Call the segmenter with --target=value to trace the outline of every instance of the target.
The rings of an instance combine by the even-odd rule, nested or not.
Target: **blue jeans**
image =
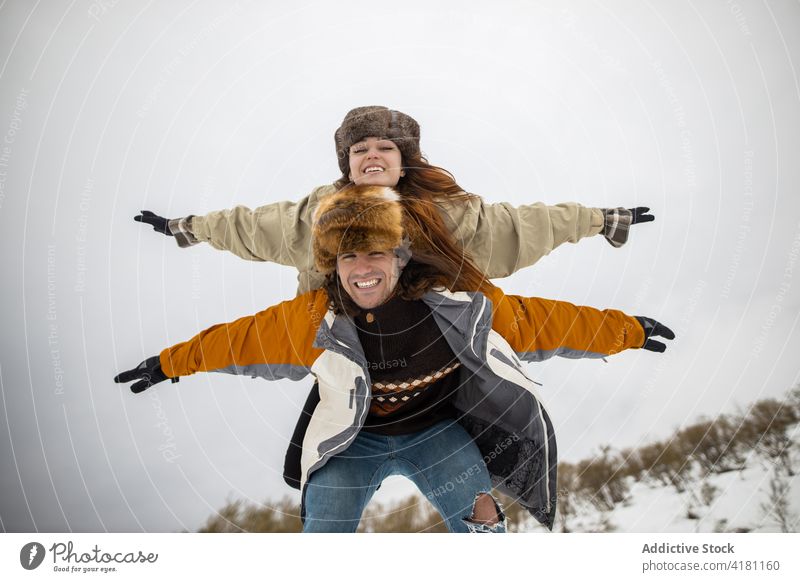
[[[505,515],[495,499],[498,521],[495,526],[473,521],[473,506],[480,493],[491,493],[491,480],[481,453],[464,428],[454,420],[448,418],[427,429],[406,435],[390,436],[361,431],[350,446],[343,452],[330,458],[326,464],[311,475],[305,492],[303,532],[355,532],[364,509],[384,479],[391,475],[402,475],[414,482],[443,518],[450,532],[506,532]]]

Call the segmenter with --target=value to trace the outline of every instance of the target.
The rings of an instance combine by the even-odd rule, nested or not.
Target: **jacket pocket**
[[[353,409],[355,396],[355,388],[350,389],[349,405],[349,409]]]
[[[514,355],[513,359],[496,347],[490,346],[489,354],[501,365],[506,367],[518,374],[529,381],[540,386],[541,386],[541,383],[535,381],[527,375],[521,363]]]

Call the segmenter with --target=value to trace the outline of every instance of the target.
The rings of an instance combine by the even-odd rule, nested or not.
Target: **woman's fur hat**
[[[420,157],[420,128],[418,123],[411,117],[401,112],[389,109],[383,106],[365,106],[352,109],[346,115],[341,125],[335,132],[335,141],[339,167],[346,177],[349,173],[349,150],[352,145],[367,137],[376,137],[389,139],[395,143],[400,150],[404,160]]]
[[[407,247],[403,240],[403,208],[400,202],[400,195],[389,186],[363,185],[352,185],[323,198],[315,211],[312,234],[314,259],[316,268],[321,274],[328,274],[336,269],[338,255],[347,252],[367,252],[379,250],[394,250]]]

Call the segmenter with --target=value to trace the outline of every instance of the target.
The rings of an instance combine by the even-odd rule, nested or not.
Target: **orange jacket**
[[[467,430],[483,455],[496,489],[512,497],[548,528],[553,526],[557,496],[557,456],[553,424],[533,382],[519,360],[537,361],[557,355],[568,357],[601,357],[644,344],[644,332],[637,320],[615,310],[600,311],[563,302],[506,295],[494,286],[482,292],[429,292],[422,298],[461,365],[461,387],[454,393],[452,404],[460,412],[458,422]],[[188,341],[163,350],[159,357],[164,374],[173,377],[208,371],[250,375],[254,377],[299,379],[312,372],[318,380],[321,400],[313,412],[303,443],[301,458],[301,520],[308,478],[332,457],[346,449],[358,434],[368,413],[371,397],[370,375],[354,324],[349,318],[327,311],[327,294],[320,289],[227,324],[213,326]],[[495,463],[499,450],[513,445],[515,451]]]
[[[257,365],[287,369],[276,376],[297,379],[305,375],[324,350],[313,345],[320,323],[326,315],[328,300],[325,291],[318,289],[268,308],[253,315],[240,318],[230,323],[214,325],[188,341],[177,344],[160,352],[163,372],[170,377],[189,375],[199,371],[225,371]],[[589,307],[580,307],[567,302],[505,294],[499,287],[490,287],[483,292],[492,303],[492,328],[506,340],[521,359],[528,361],[540,361],[556,355],[564,357],[604,357],[628,349],[641,347],[644,342],[644,331],[636,319],[616,310],[599,310]]]

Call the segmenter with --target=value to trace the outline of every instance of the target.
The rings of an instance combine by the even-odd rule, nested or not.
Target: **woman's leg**
[[[362,431],[345,451],[329,459],[323,467],[312,473],[307,485],[304,498],[304,533],[319,532],[355,532],[359,523],[364,509],[381,483],[390,472],[392,465],[388,455],[387,437],[372,434]]]
[[[406,470],[404,474],[412,480],[442,516],[450,532],[491,532],[502,533],[506,531],[506,519],[499,504],[491,494],[492,484],[485,462],[478,448],[463,427],[455,421],[448,420],[441,422],[426,430],[396,438],[396,453],[398,460],[405,464]]]

